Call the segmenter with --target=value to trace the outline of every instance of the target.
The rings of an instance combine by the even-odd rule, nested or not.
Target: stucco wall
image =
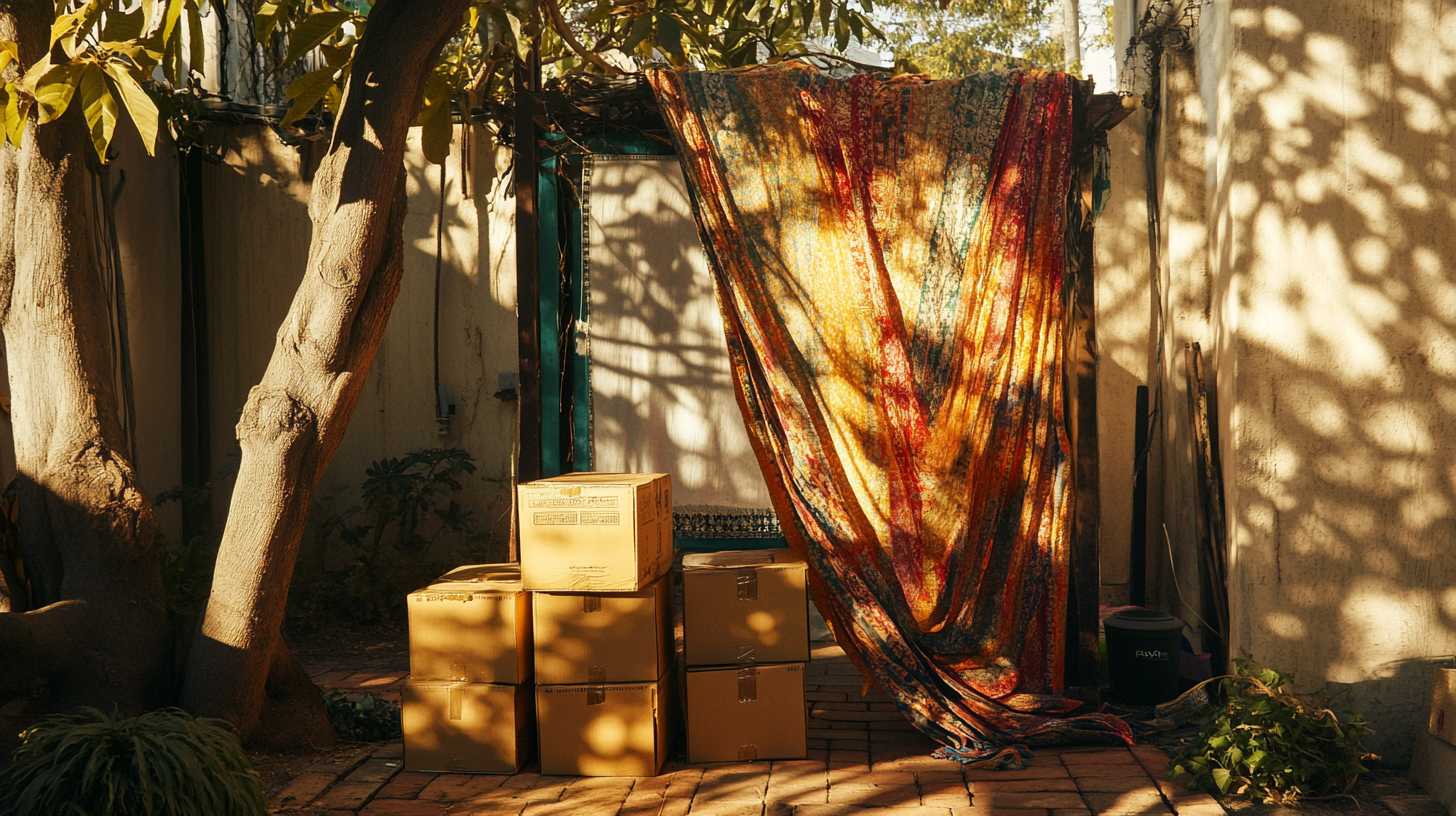
[[[1234,647],[1278,663],[1311,683],[1327,682],[1349,690],[1342,703],[1361,710],[1378,725],[1373,747],[1397,763],[1406,759],[1426,708],[1431,660],[1456,652],[1456,337],[1456,212],[1452,82],[1456,77],[1456,11],[1433,1],[1366,5],[1295,2],[1233,2],[1229,16],[1235,42],[1226,99],[1232,136],[1229,211],[1235,313],[1225,316],[1238,362],[1237,401],[1232,420],[1236,489],[1232,511],[1232,592],[1242,600],[1232,633]]]
[[[1139,112],[1108,133],[1111,162],[1111,199],[1096,225],[1094,282],[1096,289],[1098,356],[1097,375],[1100,513],[1099,538],[1101,603],[1121,606],[1128,602],[1135,436],[1136,388],[1147,383],[1150,335],[1148,318],[1151,306],[1143,141],[1146,117]]]
[[[115,213],[126,304],[135,412],[135,447],[133,459],[141,484],[153,497],[181,484],[179,424],[181,420],[180,381],[181,288],[177,148],[165,134],[159,140],[156,157],[148,157],[133,125],[122,121],[111,149],[117,156],[111,161],[110,180],[114,191],[120,184]],[[157,508],[156,515],[163,534],[173,542],[182,537],[180,507],[173,502]]]
[[[439,169],[428,166],[418,149],[416,130],[406,157],[408,202],[403,281],[380,348],[344,440],[319,488],[318,500],[339,512],[359,503],[357,489],[372,461],[426,447],[461,447],[472,453],[478,469],[466,482],[461,504],[473,510],[503,550],[510,526],[509,499],[516,403],[494,399],[499,374],[516,372],[516,328],[514,299],[513,200],[506,197],[505,156],[477,133],[467,165],[471,183],[462,186],[459,132],[445,172],[444,232],[440,298],[440,375],[458,409],[446,436],[438,433],[433,375],[433,350],[437,219],[441,208]],[[240,453],[234,427],[250,388],[258,382],[272,352],[276,334],[304,271],[311,231],[306,206],[318,149],[286,147],[265,127],[233,127],[225,131],[223,163],[208,168],[204,180],[205,243],[209,308],[212,460],[214,479],[214,512],[219,519],[226,507]]]

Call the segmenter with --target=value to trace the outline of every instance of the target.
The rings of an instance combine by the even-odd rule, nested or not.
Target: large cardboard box
[[[557,686],[536,686],[542,775],[619,776],[656,776],[668,753],[668,676],[664,676],[651,683]]]
[[[533,686],[415,680],[406,681],[402,696],[402,723],[406,770],[422,772],[516,773],[531,755],[533,732]]]
[[[604,594],[552,592],[533,592],[536,681],[541,685],[650,682],[665,674],[670,664],[673,643],[671,581],[666,575],[637,592]]]
[[[1429,725],[1430,733],[1443,741],[1456,745],[1456,668],[1438,668],[1435,671],[1432,702]]]
[[[522,589],[519,565],[502,564],[461,567],[448,573],[432,584],[407,596],[411,677],[417,680],[448,680],[484,683],[515,684],[529,682],[532,672],[530,595]]]
[[[642,588],[670,570],[673,561],[671,477],[661,474],[574,473],[519,485],[520,546],[524,585],[527,590],[557,590],[601,592],[631,592]]]
[[[774,663],[805,662],[809,660],[808,607],[806,588],[807,563],[789,549],[758,550],[687,554],[683,560],[685,661],[689,667],[731,665],[743,662]]]
[[[802,759],[806,757],[806,714],[803,664],[782,664],[711,670],[692,670],[686,674],[688,761],[693,763],[782,759]]]

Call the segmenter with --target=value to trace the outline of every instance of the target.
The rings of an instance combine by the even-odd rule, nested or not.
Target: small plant
[[[171,541],[159,530],[156,540],[163,584],[169,611],[174,618],[188,625],[204,607],[211,590],[214,566],[220,541],[219,534],[197,535],[187,540]],[[157,495],[154,505],[159,508],[174,503],[181,505],[184,512],[208,504],[210,487],[178,486]]]
[[[108,716],[95,709],[83,709],[80,714],[51,716],[23,733],[12,765],[0,773],[0,816],[178,816],[195,814],[213,816],[261,816],[267,813],[262,787],[228,722],[194,717],[176,709],[159,710],[132,718]]]
[[[400,706],[368,694],[351,696],[338,689],[323,695],[330,722],[342,738],[358,741],[377,741],[395,739],[402,737]]]
[[[461,479],[477,470],[470,454],[461,448],[416,450],[402,457],[377,460],[367,470],[361,488],[364,507],[333,514],[316,505],[316,539],[333,553],[344,555],[342,567],[299,579],[292,612],[297,615],[346,611],[351,620],[386,619],[403,615],[403,595],[438,575],[448,561],[460,563],[476,555],[472,552],[449,553],[449,559],[429,558],[441,536],[457,536],[469,548],[483,540],[475,516],[455,499],[463,489]]]
[[[1249,795],[1255,802],[1269,801],[1281,805],[1295,805],[1299,800],[1347,795],[1365,769],[1362,761],[1377,758],[1361,750],[1361,739],[1372,731],[1360,715],[1347,711],[1337,716],[1328,706],[1328,695],[1322,695],[1313,705],[1290,692],[1294,677],[1257,665],[1249,658],[1235,660],[1237,673],[1205,682],[1223,681],[1224,702],[1201,709],[1192,720],[1201,727],[1199,743],[1173,754],[1168,778],[1184,773],[1191,775],[1190,789]]]

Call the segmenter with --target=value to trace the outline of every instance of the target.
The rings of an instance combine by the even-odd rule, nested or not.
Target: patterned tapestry
[[[861,75],[844,80],[793,62],[729,72],[654,71],[651,80],[679,151],[717,288],[738,399],[786,536],[812,565],[811,592],[848,654],[918,728],[945,746],[936,755],[994,767],[1021,768],[1031,756],[1026,745],[1105,739],[1132,741],[1125,723],[1107,714],[1068,715],[1079,703],[1061,697],[1071,518],[1069,445],[1063,418],[1064,282],[1074,83],[1065,74],[991,72],[953,81]]]

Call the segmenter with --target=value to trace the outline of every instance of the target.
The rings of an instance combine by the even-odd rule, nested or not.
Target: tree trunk
[[[266,736],[278,719],[264,716],[264,702],[273,692],[296,687],[297,662],[277,655],[286,598],[305,519],[318,481],[341,441],[383,333],[401,281],[405,203],[403,155],[408,128],[419,111],[427,77],[442,46],[459,27],[469,0],[389,0],[376,6],[358,50],[327,153],[315,177],[310,208],[314,229],[307,268],[261,383],[252,390],[237,428],[242,457],[206,613],[188,659],[181,704],[196,714],[223,717],[237,724],[245,739]]]
[[[41,692],[31,714],[86,705],[135,713],[165,704],[173,697],[169,632],[155,547],[156,526],[149,500],[143,495],[128,457],[115,402],[105,300],[87,212],[86,158],[92,150],[78,104],[59,120],[43,127],[28,124],[22,148],[0,147],[0,323],[8,354],[17,475],[18,547],[27,585],[14,587],[15,564],[5,564],[8,611],[0,612],[0,699]],[[18,42],[24,65],[39,59],[47,42],[54,9],[44,2],[0,6],[0,39]]]
[[[1080,20],[1079,0],[1063,0],[1063,27],[1064,69],[1069,72],[1076,72],[1080,73],[1082,58],[1080,36],[1081,31]]]

